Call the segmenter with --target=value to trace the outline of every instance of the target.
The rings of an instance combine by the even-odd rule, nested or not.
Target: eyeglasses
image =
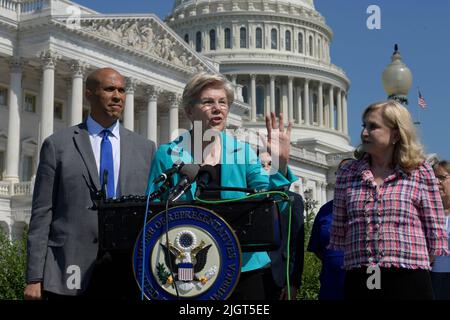
[[[227,100],[223,100],[215,101],[212,99],[205,99],[197,102],[203,110],[204,109],[210,109],[214,106],[216,105],[221,109],[226,110],[224,109],[228,109],[228,104]]]
[[[447,174],[443,175],[436,175],[436,177],[440,182],[444,182],[446,179],[450,178],[450,174]]]

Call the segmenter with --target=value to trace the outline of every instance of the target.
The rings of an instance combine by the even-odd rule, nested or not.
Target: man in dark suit
[[[118,121],[125,105],[125,85],[123,76],[112,68],[103,68],[95,71],[87,77],[85,95],[91,106],[91,112],[86,121],[76,126],[59,131],[46,139],[42,145],[33,196],[32,211],[27,244],[27,285],[24,291],[25,299],[60,298],[70,296],[77,296],[93,298],[119,298],[128,297],[132,283],[126,283],[122,280],[129,271],[120,268],[124,266],[122,256],[115,260],[114,254],[100,252],[98,246],[98,216],[93,201],[102,184],[105,183],[108,197],[132,194],[144,195],[155,148],[155,143],[122,127]],[[127,261],[131,265],[131,257]]]
[[[291,217],[290,240],[290,256],[289,273],[291,300],[295,300],[297,292],[301,285],[304,262],[304,239],[305,235],[304,224],[304,203],[301,195],[287,190],[291,203]],[[282,239],[280,247],[275,251],[269,252],[269,256],[271,260],[271,278],[264,282],[270,287],[266,290],[271,293],[270,299],[275,300],[285,300],[289,298],[288,295],[286,274],[287,254],[287,242],[289,227],[289,212],[281,212],[281,223]],[[271,165],[271,155],[265,152],[260,155],[261,164],[266,171],[270,171]]]

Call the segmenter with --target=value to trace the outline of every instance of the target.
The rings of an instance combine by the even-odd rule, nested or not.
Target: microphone
[[[179,182],[171,191],[168,198],[169,202],[174,202],[180,198],[191,186],[192,183],[194,182],[200,167],[198,164],[186,164],[181,168],[180,173],[181,178]]]
[[[197,176],[197,190],[195,196],[198,197],[208,185],[211,181],[217,181],[216,170],[213,166],[209,165],[203,165],[205,166],[201,166]]]
[[[172,167],[168,169],[153,180],[153,184],[156,184],[163,181],[167,180],[167,178],[171,177],[173,174],[181,170],[181,169],[184,165],[184,162],[180,161],[175,162]]]

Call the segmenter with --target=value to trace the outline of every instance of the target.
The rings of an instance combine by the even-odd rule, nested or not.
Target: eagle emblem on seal
[[[189,230],[183,230],[177,234],[174,244],[168,243],[168,245],[161,243],[160,244],[164,254],[165,267],[160,263],[157,268],[158,276],[162,284],[171,284],[175,281],[184,282],[197,282],[206,283],[209,277],[199,277],[198,275],[205,267],[207,260],[208,252],[212,245],[211,244],[207,245],[203,240],[197,245],[197,239],[194,233]],[[166,266],[172,273],[168,272],[165,268]]]

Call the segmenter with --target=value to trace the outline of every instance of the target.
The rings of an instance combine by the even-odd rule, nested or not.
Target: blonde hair
[[[423,147],[418,138],[416,132],[410,113],[403,105],[396,101],[392,100],[388,100],[388,101],[373,103],[366,108],[362,116],[363,122],[368,114],[376,110],[381,109],[383,118],[386,124],[389,128],[398,130],[399,134],[399,140],[395,145],[393,159],[394,165],[398,165],[406,171],[410,171],[418,167],[425,159]],[[354,154],[360,159],[366,154],[358,147]]]
[[[234,102],[234,90],[232,85],[224,76],[217,74],[209,74],[205,72],[201,72],[193,76],[187,83],[183,92],[182,99],[182,105],[185,109],[193,107],[194,105],[198,103],[198,100],[201,93],[206,87],[223,88],[225,91],[227,97],[228,107]]]

